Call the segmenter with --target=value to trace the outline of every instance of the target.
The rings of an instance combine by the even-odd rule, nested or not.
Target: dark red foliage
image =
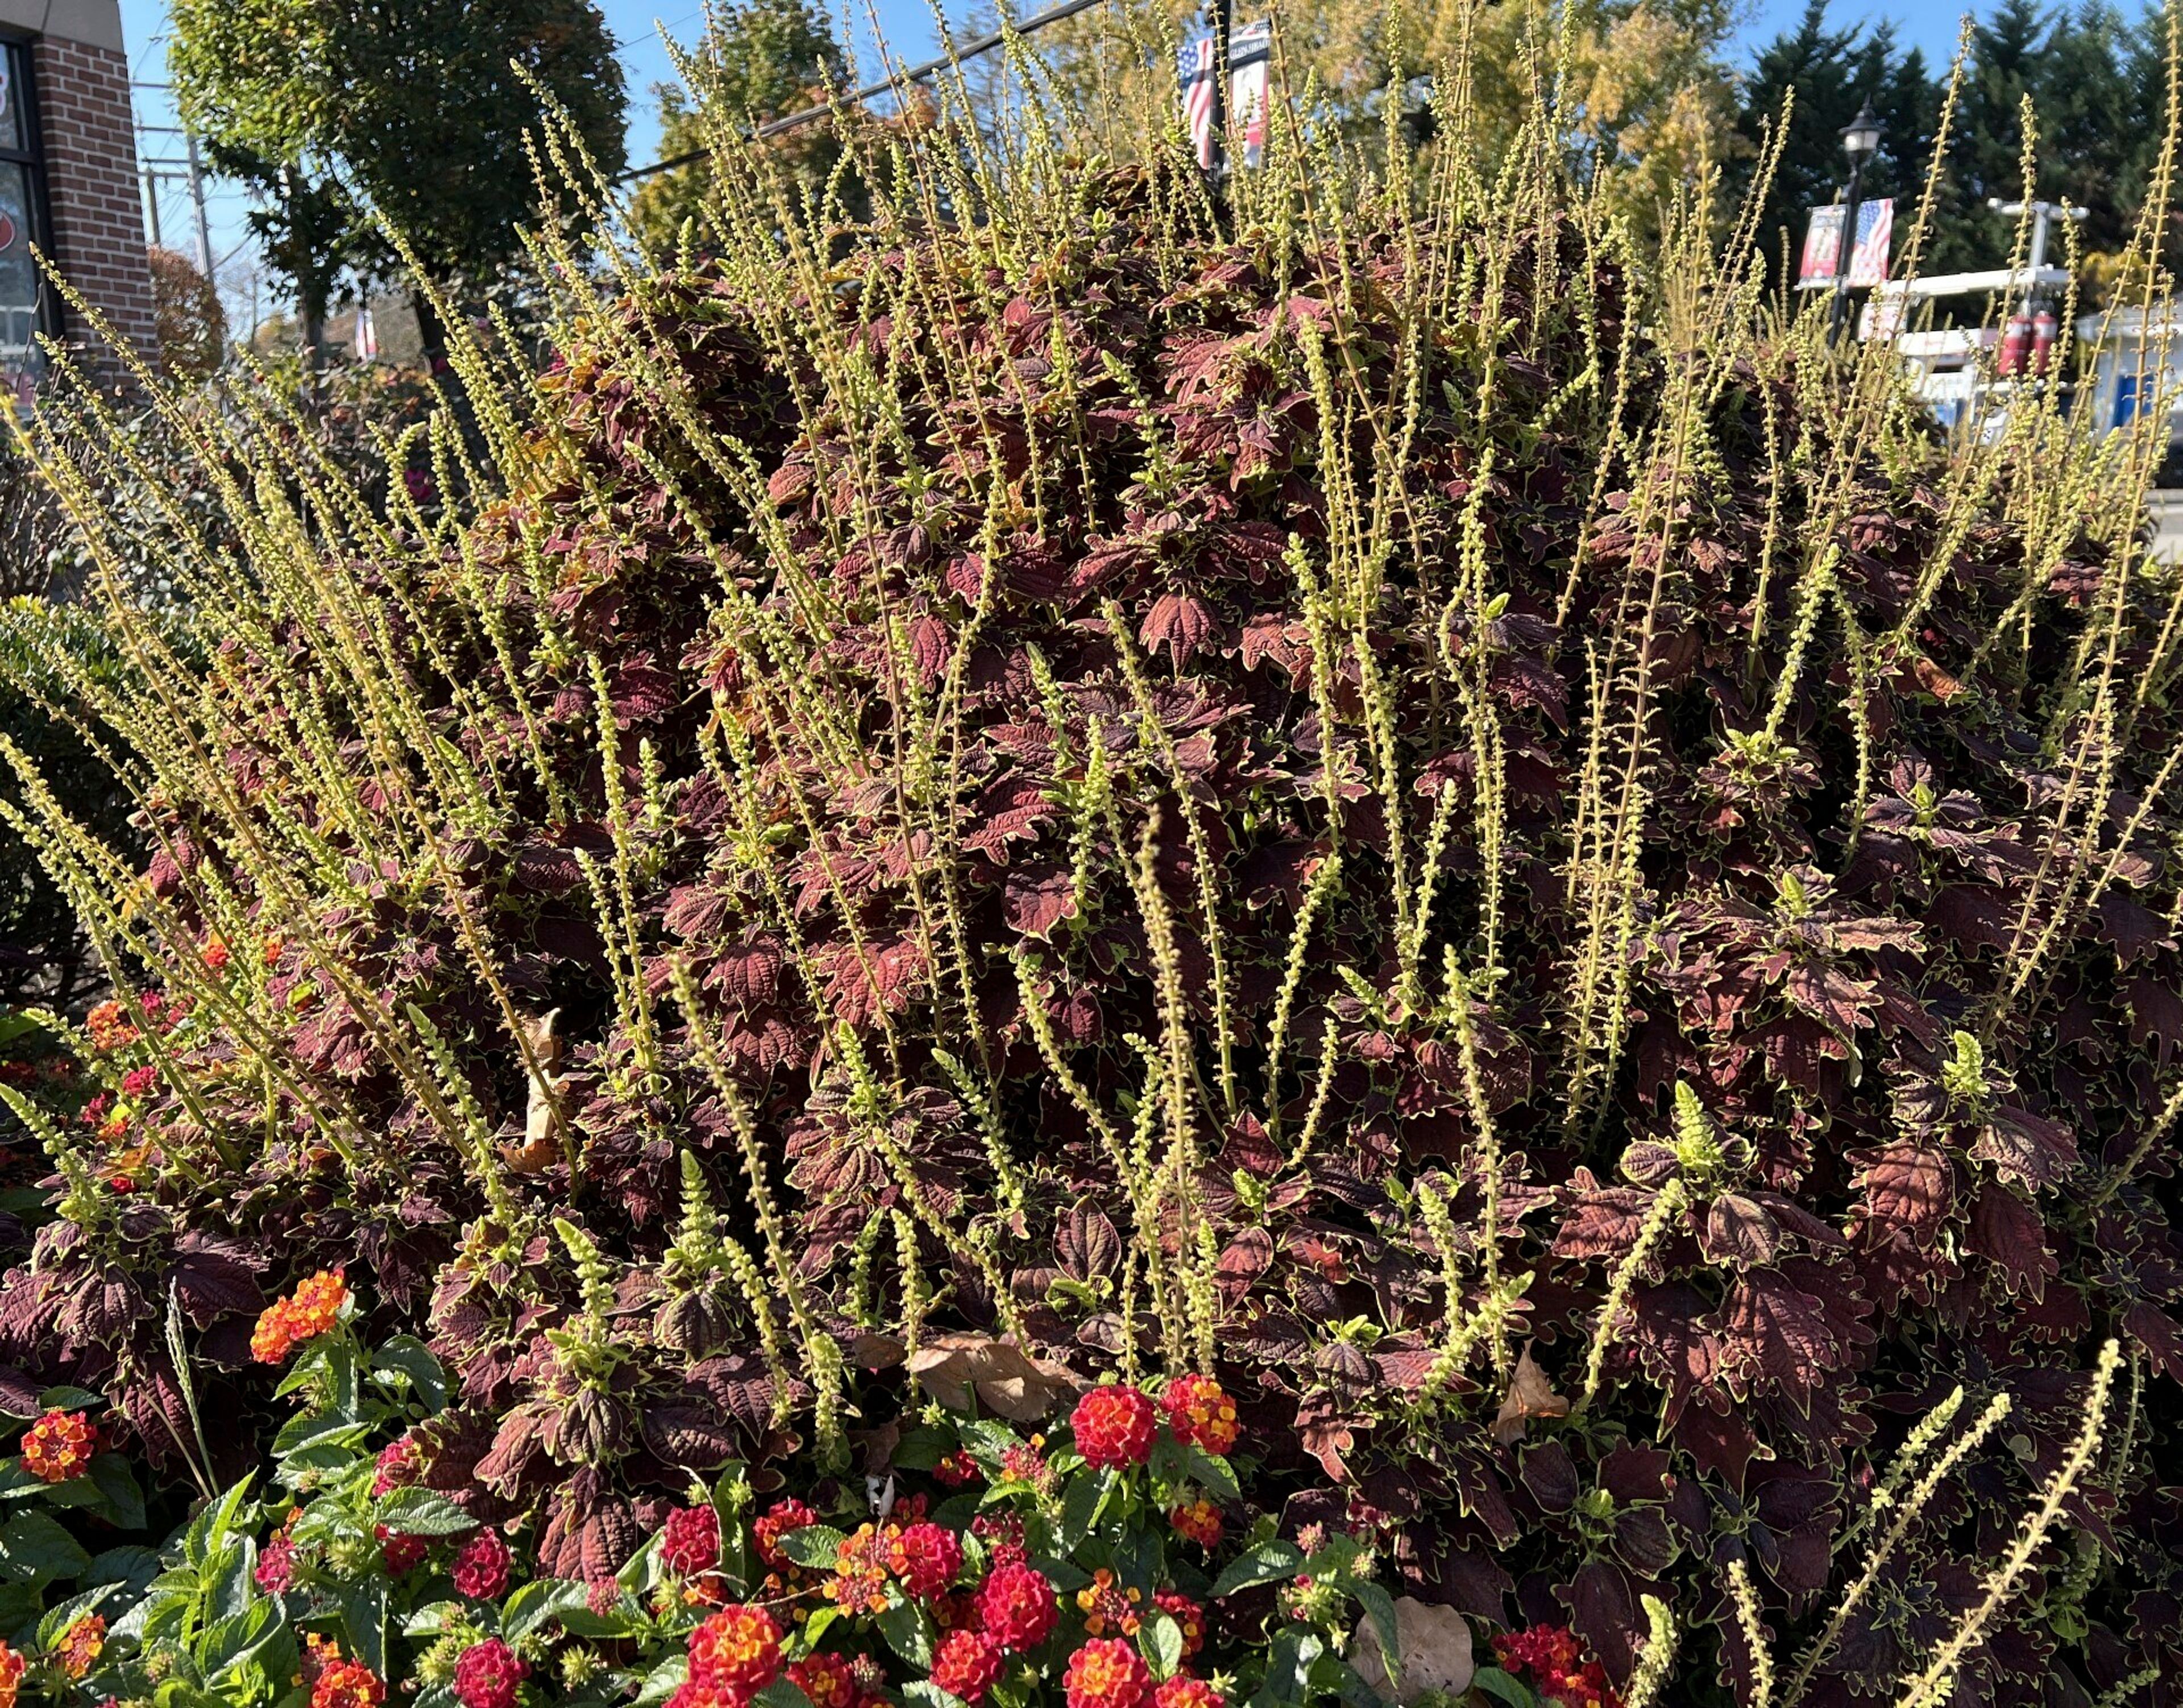
[[[442,697],[446,738],[520,805],[444,848],[448,870],[353,871],[320,921],[367,989],[417,1003],[516,1157],[509,1191],[580,1222],[621,1266],[615,1331],[626,1355],[592,1380],[546,1338],[578,1308],[564,1252],[535,1224],[462,1232],[486,1210],[464,1164],[375,1042],[369,1015],[298,960],[292,1064],[375,1111],[378,1148],[353,1167],[300,1142],[275,1143],[177,1239],[164,1207],[55,1228],[0,1297],[0,1356],[110,1384],[154,1454],[170,1410],[158,1360],[170,1282],[208,1344],[256,1300],[264,1255],[360,1256],[374,1304],[430,1335],[462,1383],[426,1478],[496,1516],[536,1506],[542,1569],[578,1578],[611,1572],[699,1471],[791,1450],[809,1395],[767,1364],[742,1294],[662,1264],[678,1213],[680,1149],[693,1150],[738,1238],[757,1249],[733,1115],[703,1071],[671,992],[678,957],[769,1162],[781,1171],[796,1263],[827,1328],[854,1348],[859,1243],[913,1206],[856,1103],[846,1037],[897,1093],[880,1117],[920,1197],[999,1228],[1004,1278],[1042,1357],[1088,1378],[1114,1366],[1129,1222],[1108,1151],[1040,1057],[1027,990],[1075,1075],[1108,1107],[1141,1086],[1162,1016],[1145,893],[1169,922],[1186,1022],[1202,1048],[1197,1183],[1218,1259],[1220,1377],[1263,1454],[1250,1494],[1306,1521],[1389,1525],[1403,1588],[1491,1619],[1569,1627],[1625,1680],[1642,1636],[1639,1598],[1746,1562],[1777,1628],[1803,1620],[1840,1566],[1830,1551],[1909,1422],[1958,1383],[2019,1403],[1965,1470],[1978,1500],[1939,1508],[1821,1673],[1832,1701],[1915,1654],[2075,1432],[2093,1348],[2119,1333],[2152,1383],[2183,1377],[2183,1254],[2171,1229],[2173,1138],[2135,1153],[2183,1039],[2173,819],[2148,793],[2176,737],[2152,587],[2070,544],[2069,569],[2124,614],[2114,668],[2149,691],[2125,726],[2102,820],[2089,832],[2066,683],[2091,600],[2026,593],[2025,543],[1997,520],[1942,546],[1939,446],[1858,470],[1836,598],[1872,635],[1922,601],[1914,629],[1847,662],[1822,626],[1778,730],[1764,728],[1796,625],[1797,577],[1762,578],[1769,500],[1786,539],[1828,526],[1793,472],[1777,493],[1767,453],[1803,433],[1824,446],[1836,398],[1824,376],[1727,366],[1704,414],[1707,478],[1669,533],[1640,526],[1649,482],[1626,454],[1603,464],[1604,404],[1548,406],[1625,345],[1624,286],[1570,231],[1536,233],[1516,249],[1493,403],[1475,409],[1484,363],[1469,325],[1428,338],[1399,543],[1349,645],[1298,579],[1325,573],[1328,448],[1374,467],[1370,428],[1319,420],[1306,332],[1384,398],[1408,331],[1403,248],[1275,253],[1271,235],[1206,249],[1170,277],[1149,236],[1143,185],[1114,177],[1085,187],[1099,220],[1020,288],[971,270],[958,240],[843,263],[874,288],[923,280],[918,314],[861,324],[845,287],[830,308],[870,348],[905,426],[875,451],[872,424],[821,410],[807,428],[792,379],[745,304],[705,275],[661,283],[619,320],[659,342],[708,430],[736,444],[756,480],[731,485],[691,444],[650,385],[616,374],[613,328],[567,354],[541,397],[558,484],[522,487],[488,511],[422,598],[457,639],[478,576],[502,578],[516,676],[480,642],[461,664],[493,692]],[[1571,961],[1588,938],[1568,878],[1593,673],[1659,570],[1642,781],[1653,805],[1618,952],[1627,1030],[1571,1120]],[[2093,1598],[2082,1656],[2050,1665],[2008,1626],[1972,1663],[1991,1701],[2071,1700],[2057,1666],[2104,1685],[2175,1639],[2177,1460],[2164,1433],[2157,1474],[2080,1500],[2081,1519],[2129,1561],[2127,1591]],[[1477,1358],[1419,1414],[1452,1314],[1416,1185],[1431,1181],[1475,1287],[1488,1114],[1501,1156],[1502,1272],[1532,1273],[1512,1340],[1564,1403],[1580,1388],[1615,1272],[1674,1187],[1657,1244],[1629,1279],[1602,1386],[1580,1424]],[[587,648],[618,733],[643,978],[659,1039],[618,1021],[586,872],[614,860]],[[567,1142],[524,1144],[527,1081],[465,959],[464,918],[490,921],[496,975],[527,1015],[557,1010]],[[1391,876],[1440,824],[1423,991],[1401,989]],[[913,808],[877,761],[936,708],[953,709],[945,797]],[[1637,332],[1582,395],[1626,394],[1625,444],[1656,420],[1669,359]],[[1440,995],[1443,948],[1469,963],[1489,877],[1501,898],[1498,983],[1464,997],[1458,1029]],[[998,1302],[975,1266],[929,1240],[954,1327],[991,1331]],[[1318,895],[1272,1106],[1261,1093],[1300,910]],[[267,1127],[263,1085],[208,1073],[198,1107],[244,1131]],[[964,1085],[980,1082],[1027,1182],[1006,1205]],[[1390,802],[1375,787],[1364,667],[1387,685]],[[982,497],[1036,456],[1057,460],[1002,529]],[[1449,685],[1476,683],[1498,743],[1497,788]],[[747,651],[755,617],[809,646],[786,675]],[[925,387],[936,350],[980,378],[974,395]],[[1491,604],[1450,603],[1466,548]],[[1309,1156],[1291,1154],[1335,1047]],[[171,803],[177,848],[218,840]],[[1214,1053],[1224,998],[1238,1101]],[[238,787],[262,787],[247,741],[234,752]],[[1496,802],[1498,871],[1487,873],[1484,804]],[[1702,1143],[1677,1121],[1676,1087],[1694,1097]]]

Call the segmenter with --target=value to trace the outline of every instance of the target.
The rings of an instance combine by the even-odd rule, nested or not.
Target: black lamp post
[[[1843,151],[1849,164],[1842,230],[1837,245],[1832,307],[1830,326],[1830,337],[1840,339],[1847,314],[1850,267],[1855,244],[1862,173],[1868,161],[1877,153],[1885,129],[1866,99],[1854,119],[1841,131]]]

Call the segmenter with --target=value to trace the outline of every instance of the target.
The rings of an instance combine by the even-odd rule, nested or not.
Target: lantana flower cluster
[[[97,1449],[97,1432],[82,1413],[49,1409],[25,1433],[19,1449],[23,1468],[42,1482],[51,1485],[70,1481],[87,1473]]]
[[[1570,1629],[1562,1627],[1535,1626],[1494,1638],[1492,1648],[1503,1670],[1530,1684],[1545,1701],[1561,1704],[1563,1708],[1621,1708],[1620,1699],[1612,1687],[1600,1662],[1586,1657],[1583,1646]]]
[[[258,1362],[274,1365],[282,1364],[297,1347],[333,1331],[352,1298],[341,1271],[321,1271],[299,1283],[291,1296],[277,1300],[259,1315],[250,1341],[253,1357]]]
[[[1157,1523],[1168,1510],[1204,1514],[1199,1533],[1219,1538],[1218,1508],[1168,1470],[1141,1483],[1164,1431],[1175,1443],[1224,1459],[1241,1436],[1234,1401],[1209,1377],[1192,1375],[1169,1383],[1158,1398],[1132,1383],[1106,1383],[1085,1392],[1069,1417],[1074,1460],[1039,1438],[988,1444],[984,1461],[967,1446],[936,1454],[930,1476],[943,1496],[992,1478],[986,1500],[959,1494],[936,1512],[927,1493],[910,1492],[852,1530],[827,1532],[831,1548],[798,1546],[794,1538],[827,1522],[812,1505],[791,1495],[776,1500],[749,1522],[753,1551],[764,1574],[753,1600],[724,1605],[722,1510],[706,1501],[675,1510],[662,1525],[658,1555],[683,1601],[712,1608],[689,1636],[686,1678],[674,1697],[675,1708],[741,1708],[775,1678],[786,1677],[819,1708],[875,1708],[893,1642],[860,1654],[813,1646],[803,1627],[854,1640],[861,1622],[910,1609],[930,1634],[929,1683],[971,1708],[986,1702],[1016,1666],[1056,1678],[1069,1708],[1225,1708],[1223,1691],[1188,1668],[1208,1644],[1205,1606],[1173,1583],[1148,1589],[1101,1563],[1066,1598],[1030,1557],[1027,1523],[1049,1524],[1064,1479],[1121,1473],[1125,1508]],[[1144,1650],[1147,1621],[1172,1620],[1180,1649],[1167,1650],[1171,1676],[1158,1677]],[[1053,1652],[1067,1611],[1075,1647]],[[483,1700],[465,1708],[505,1708]],[[1219,1470],[1196,1460],[1197,1474]]]

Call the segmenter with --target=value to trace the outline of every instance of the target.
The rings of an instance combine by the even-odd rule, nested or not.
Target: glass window
[[[26,405],[44,364],[36,335],[49,324],[51,309],[31,249],[45,240],[43,189],[30,75],[31,63],[26,44],[0,37],[0,394]]]

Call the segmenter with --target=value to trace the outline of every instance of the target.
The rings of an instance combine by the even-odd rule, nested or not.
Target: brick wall
[[[35,41],[33,52],[56,260],[62,273],[120,335],[149,354],[155,349],[156,330],[135,154],[126,56],[117,48],[47,34]],[[66,332],[71,342],[88,341],[91,330],[71,304],[66,310]]]

